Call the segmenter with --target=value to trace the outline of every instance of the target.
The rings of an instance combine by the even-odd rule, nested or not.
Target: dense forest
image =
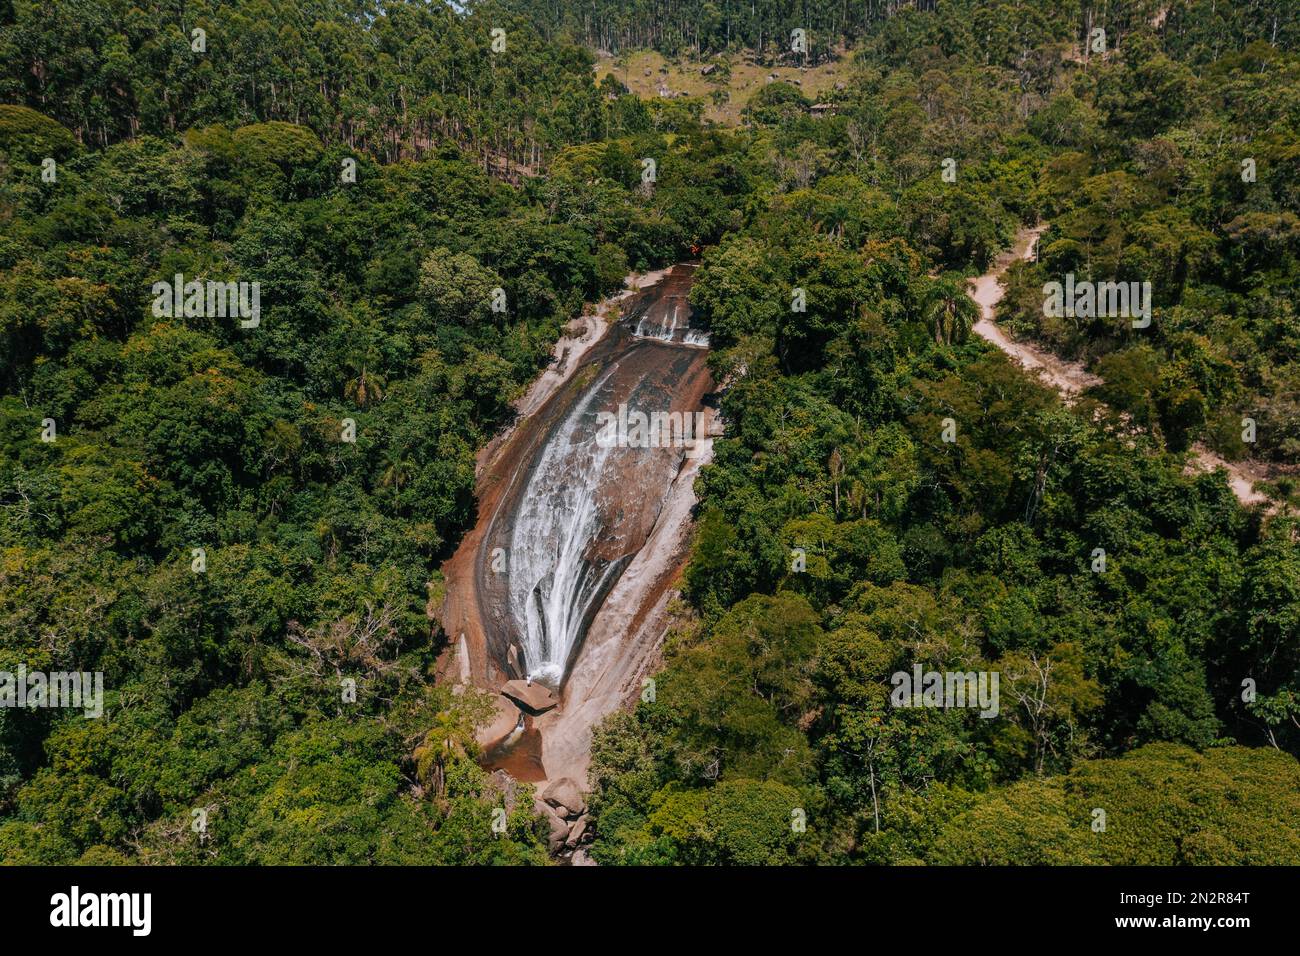
[[[520,18],[497,9],[463,17],[446,4],[357,0],[135,3],[124,0],[60,0],[52,4],[5,0],[0,52],[7,69],[0,83],[0,101],[26,104],[68,127],[84,146],[99,148],[143,135],[176,136],[217,123],[285,122],[309,127],[329,143],[346,146],[387,163],[454,143],[495,172],[515,177],[538,171],[540,163],[562,145],[637,130],[638,104],[608,110],[590,80],[591,52],[570,43],[546,42]],[[493,52],[494,29],[504,31],[504,51]]]
[[[1246,0],[1237,4],[1210,0],[1064,0],[1046,5],[1006,0],[678,0],[501,0],[505,7],[526,14],[549,37],[570,36],[608,53],[652,47],[668,54],[692,54],[699,57],[742,51],[770,62],[780,58],[811,64],[831,56],[836,48],[848,44],[890,60],[901,60],[916,48],[931,47],[981,65],[1000,65],[1010,69],[1026,68],[1054,45],[1082,47],[1082,39],[1096,27],[1105,28],[1112,43],[1157,24],[1168,52],[1181,58],[1207,59],[1256,40],[1289,46],[1300,40],[1300,21],[1288,0]],[[806,51],[793,50],[790,37],[793,30],[804,30]]]
[[[361,143],[344,125],[306,122],[337,110],[314,80],[300,97],[242,99],[220,74],[169,92],[166,68],[141,63],[112,85],[92,62],[23,95],[43,47],[67,50],[48,30],[71,25],[29,6],[5,30],[6,62],[5,91],[30,105],[0,105],[0,337],[0,547],[0,669],[77,667],[109,674],[106,720],[52,719],[49,711],[0,710],[0,857],[13,861],[100,860],[255,862],[449,862],[544,859],[525,802],[517,840],[496,840],[488,822],[495,798],[469,754],[476,708],[429,681],[434,653],[426,609],[437,591],[436,569],[473,513],[474,452],[508,419],[510,401],[545,362],[551,344],[584,301],[621,286],[628,268],[662,265],[722,236],[738,198],[710,136],[671,146],[640,103],[596,97],[586,54],[560,47],[529,53],[522,33],[516,70],[553,70],[627,136],[601,154],[602,184],[587,189],[582,165],[517,188],[485,174],[474,144],[449,135],[418,155],[384,164],[384,136]],[[154,315],[152,283],[177,274],[261,283],[261,325]],[[312,35],[368,47],[370,34],[339,4],[337,30],[318,22]],[[182,58],[189,51],[160,9],[140,15]],[[662,157],[653,201],[640,191],[638,155]],[[445,35],[441,55],[458,56],[459,35],[409,30],[421,45]],[[191,808],[211,808],[209,833],[199,842],[189,828]],[[508,310],[494,314],[476,291],[504,288]],[[387,4],[393,19],[431,16],[424,5]],[[264,4],[233,5],[227,23],[269,13]],[[265,42],[259,52],[299,56],[300,44]],[[356,706],[341,704],[341,677],[356,679]],[[233,81],[258,72],[238,57],[227,59]],[[106,16],[106,47],[131,40]],[[538,84],[533,103],[554,109],[552,92]],[[516,101],[530,126],[551,120]],[[56,441],[41,442],[43,419],[55,421]],[[193,572],[193,548],[205,549],[205,571]],[[367,88],[358,110],[384,99]],[[584,142],[587,129],[555,134]],[[215,62],[220,31],[208,31]]]
[[[594,737],[590,802],[598,863],[1300,863],[1300,478],[1300,320],[1291,294],[1300,276],[1300,17],[1289,2],[855,2],[478,3],[250,0],[194,2],[0,2],[0,668],[104,671],[105,717],[0,708],[0,861],[14,863],[546,863],[546,831],[526,794],[481,770],[473,731],[487,704],[434,680],[441,565],[474,518],[474,454],[500,429],[570,318],[636,272],[699,256],[692,302],[709,328],[726,432],[699,479],[696,535],[652,697],[608,719]],[[838,56],[841,79],[824,116],[795,84],[771,83],[748,102],[739,128],[710,127],[691,98],[644,102],[592,74],[598,53],[650,45],[671,56],[784,58],[794,28],[810,31],[808,63]],[[1024,226],[1045,224],[1035,261],[1012,266],[998,318],[1016,334],[1085,364],[1102,382],[1070,404],[970,333],[978,312],[964,290]],[[1152,283],[1153,322],[1046,318],[1041,289],[1064,275]],[[890,674],[914,668],[1001,673],[1001,720],[971,710],[891,707]],[[154,284],[177,275],[261,285],[260,323],[157,312]],[[1244,509],[1219,473],[1188,473],[1189,448],[1272,464],[1268,504]],[[658,164],[653,189],[642,182],[643,156]]]

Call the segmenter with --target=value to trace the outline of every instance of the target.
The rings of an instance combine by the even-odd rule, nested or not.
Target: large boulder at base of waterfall
[[[564,808],[564,815],[572,817],[582,814],[586,808],[585,799],[581,790],[573,779],[566,777],[562,777],[550,783],[542,793],[542,800],[551,806]]]
[[[542,713],[555,707],[559,701],[555,694],[550,688],[538,683],[515,679],[507,682],[502,688],[501,693],[526,709],[536,714]]]
[[[547,840],[549,852],[553,855],[563,849],[571,829],[570,825],[560,817],[558,813],[546,804],[540,801],[535,801],[535,810],[545,818],[549,826],[549,831]]]
[[[475,738],[482,747],[489,747],[501,741],[514,731],[518,725],[521,713],[518,707],[508,698],[498,695],[494,702],[494,712],[490,719],[476,729]]]
[[[594,866],[598,865],[590,856],[588,852],[583,848],[579,848],[573,854],[570,861],[572,866]]]

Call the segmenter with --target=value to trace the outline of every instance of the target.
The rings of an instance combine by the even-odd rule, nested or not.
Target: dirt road
[[[998,258],[989,271],[972,281],[969,293],[981,309],[981,317],[972,330],[1008,355],[1024,368],[1038,375],[1043,382],[1057,391],[1068,404],[1086,389],[1102,383],[1099,377],[1086,371],[1080,363],[1067,361],[1032,343],[1014,341],[994,321],[995,308],[1005,294],[999,280],[1013,262],[1032,258],[1038,238],[1048,228],[1047,223],[1021,229],[1017,235],[1012,249]],[[1254,490],[1254,482],[1268,476],[1265,466],[1249,462],[1228,462],[1207,448],[1197,444],[1188,463],[1188,472],[1223,469],[1234,494],[1244,506],[1267,503],[1270,499]]]
[[[1048,227],[1044,225],[1022,229],[1018,234],[1012,249],[998,258],[988,272],[972,281],[970,295],[980,307],[981,317],[972,330],[1013,358],[1024,368],[1039,375],[1043,382],[1061,393],[1067,402],[1086,389],[1102,382],[1100,378],[1086,371],[1080,363],[1067,361],[1043,349],[1028,343],[1013,341],[994,321],[995,308],[1005,294],[999,280],[1013,262],[1030,259],[1037,239]]]

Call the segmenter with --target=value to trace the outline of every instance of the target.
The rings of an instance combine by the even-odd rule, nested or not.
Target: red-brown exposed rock
[[[558,705],[559,699],[551,689],[539,683],[516,679],[508,681],[501,689],[502,695],[514,701],[520,706],[535,714],[540,714]]]

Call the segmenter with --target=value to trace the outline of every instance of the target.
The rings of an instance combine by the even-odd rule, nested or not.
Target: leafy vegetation
[[[813,117],[797,89],[774,82],[751,101],[752,145],[772,200],[704,256],[692,299],[711,327],[727,432],[697,484],[702,510],[684,591],[691,610],[670,641],[656,699],[611,720],[595,740],[593,776],[601,862],[726,862],[733,858],[719,835],[745,783],[769,785],[755,818],[803,819],[807,834],[779,854],[783,861],[906,863],[1237,863],[1299,859],[1293,830],[1263,808],[1294,791],[1299,568],[1294,517],[1244,513],[1218,477],[1184,475],[1180,451],[1200,439],[1230,453],[1213,421],[1252,409],[1272,432],[1259,451],[1292,462],[1286,295],[1297,274],[1281,223],[1296,210],[1281,145],[1296,140],[1294,54],[1239,25],[1240,49],[1213,56],[1192,38],[1191,5],[1172,4],[1164,27],[1091,11],[1120,44],[1095,60],[1063,55],[1056,41],[1085,36],[1072,17],[1016,18],[1025,54],[1008,58],[996,32],[964,45],[935,36],[971,38],[973,5],[947,4],[942,12],[889,16],[878,40],[864,40],[832,116]],[[1067,354],[1095,357],[1101,395],[1068,406],[969,333],[975,315],[961,280],[985,269],[1018,225],[1050,220],[1037,263],[1012,268],[1001,318]],[[1071,267],[1084,279],[1148,279],[1156,291],[1152,329],[1053,328],[1043,316],[1043,282]],[[970,709],[899,708],[890,703],[891,676],[917,666],[941,672],[998,672],[1002,706],[997,720]],[[1269,185],[1241,183],[1239,157],[1270,166]],[[793,289],[806,291],[806,310],[791,308]],[[1266,230],[1255,253],[1248,222]],[[1106,830],[1093,830],[1095,808],[1106,811]]]
[[[0,15],[0,428],[0,668],[103,671],[105,715],[0,708],[0,861],[27,863],[543,863],[546,841],[527,792],[479,769],[473,732],[490,705],[434,682],[441,564],[474,518],[474,460],[579,308],[619,287],[625,273],[701,256],[692,302],[709,326],[727,431],[700,477],[697,534],[656,694],[596,731],[591,776],[596,859],[604,863],[1300,863],[1294,826],[1300,746],[1300,534],[1280,478],[1275,512],[1242,509],[1219,474],[1184,475],[1184,450],[1199,440],[1238,458],[1237,419],[1257,419],[1259,456],[1293,465],[1300,440],[1295,309],[1300,61],[1295,12],[1285,3],[988,3],[789,5],[490,4],[219,2],[186,5],[15,1]],[[752,98],[737,129],[711,127],[693,99],[646,103],[592,74],[593,46],[707,55],[749,48],[771,60],[796,25],[811,30],[810,63],[852,43],[826,116],[793,84],[771,83]],[[1106,384],[1070,407],[976,337],[965,282],[1040,218],[1050,222],[1037,262],[1011,268],[1000,317],[1013,330],[1090,364]],[[1042,283],[1068,269],[1083,277],[1151,280],[1156,306],[1150,329],[1044,319]],[[892,706],[891,675],[914,668],[1000,673],[1001,714]],[[231,316],[155,314],[153,284],[175,277],[260,284],[260,324],[245,328]],[[1107,53],[1081,53],[1093,26],[1108,30]],[[653,189],[641,182],[643,157],[658,164]]]
[[[333,862],[538,862],[546,858],[528,799],[510,797],[476,765],[473,729],[483,707],[430,684],[439,644],[428,615],[441,584],[436,571],[474,515],[474,452],[508,421],[511,401],[545,363],[554,339],[583,303],[622,286],[625,273],[674,261],[728,228],[747,183],[725,173],[725,136],[667,139],[632,97],[605,99],[590,85],[584,53],[552,44],[535,53],[537,69],[559,70],[588,101],[603,132],[628,122],[638,133],[590,148],[577,126],[556,134],[554,173],[516,188],[485,174],[483,134],[438,134],[418,149],[384,124],[364,136],[348,130],[345,100],[368,115],[387,95],[321,69],[366,69],[337,51],[327,57],[292,38],[242,30],[265,13],[296,21],[295,6],[227,5],[208,23],[209,52],[188,82],[168,85],[191,53],[160,9],[121,21],[68,5],[91,35],[84,49],[55,34],[69,22],[21,4],[4,32],[6,90],[48,110],[10,104],[0,114],[0,669],[103,671],[108,693],[102,721],[43,710],[0,710],[0,857],[16,861]],[[311,33],[314,42],[361,49],[391,32],[433,56],[489,61],[458,46],[477,22],[443,13],[452,30],[432,32],[426,5],[386,4],[387,21],[360,26],[339,7]],[[154,282],[191,279],[259,283],[260,325],[245,329],[230,316],[156,314]],[[77,72],[36,45],[75,57],[141,55],[119,83],[105,79],[108,61]],[[506,838],[496,839],[488,818],[503,801],[519,808]],[[660,159],[654,198],[640,190],[638,155]],[[551,111],[565,97],[530,75],[532,102]],[[274,51],[275,64],[241,73],[240,56]],[[198,808],[211,820],[205,837],[189,826]],[[493,289],[503,289],[505,312],[487,308]],[[356,704],[344,702],[344,680],[356,681]],[[43,420],[55,422],[54,442],[42,441]],[[281,87],[277,69],[299,78]]]

